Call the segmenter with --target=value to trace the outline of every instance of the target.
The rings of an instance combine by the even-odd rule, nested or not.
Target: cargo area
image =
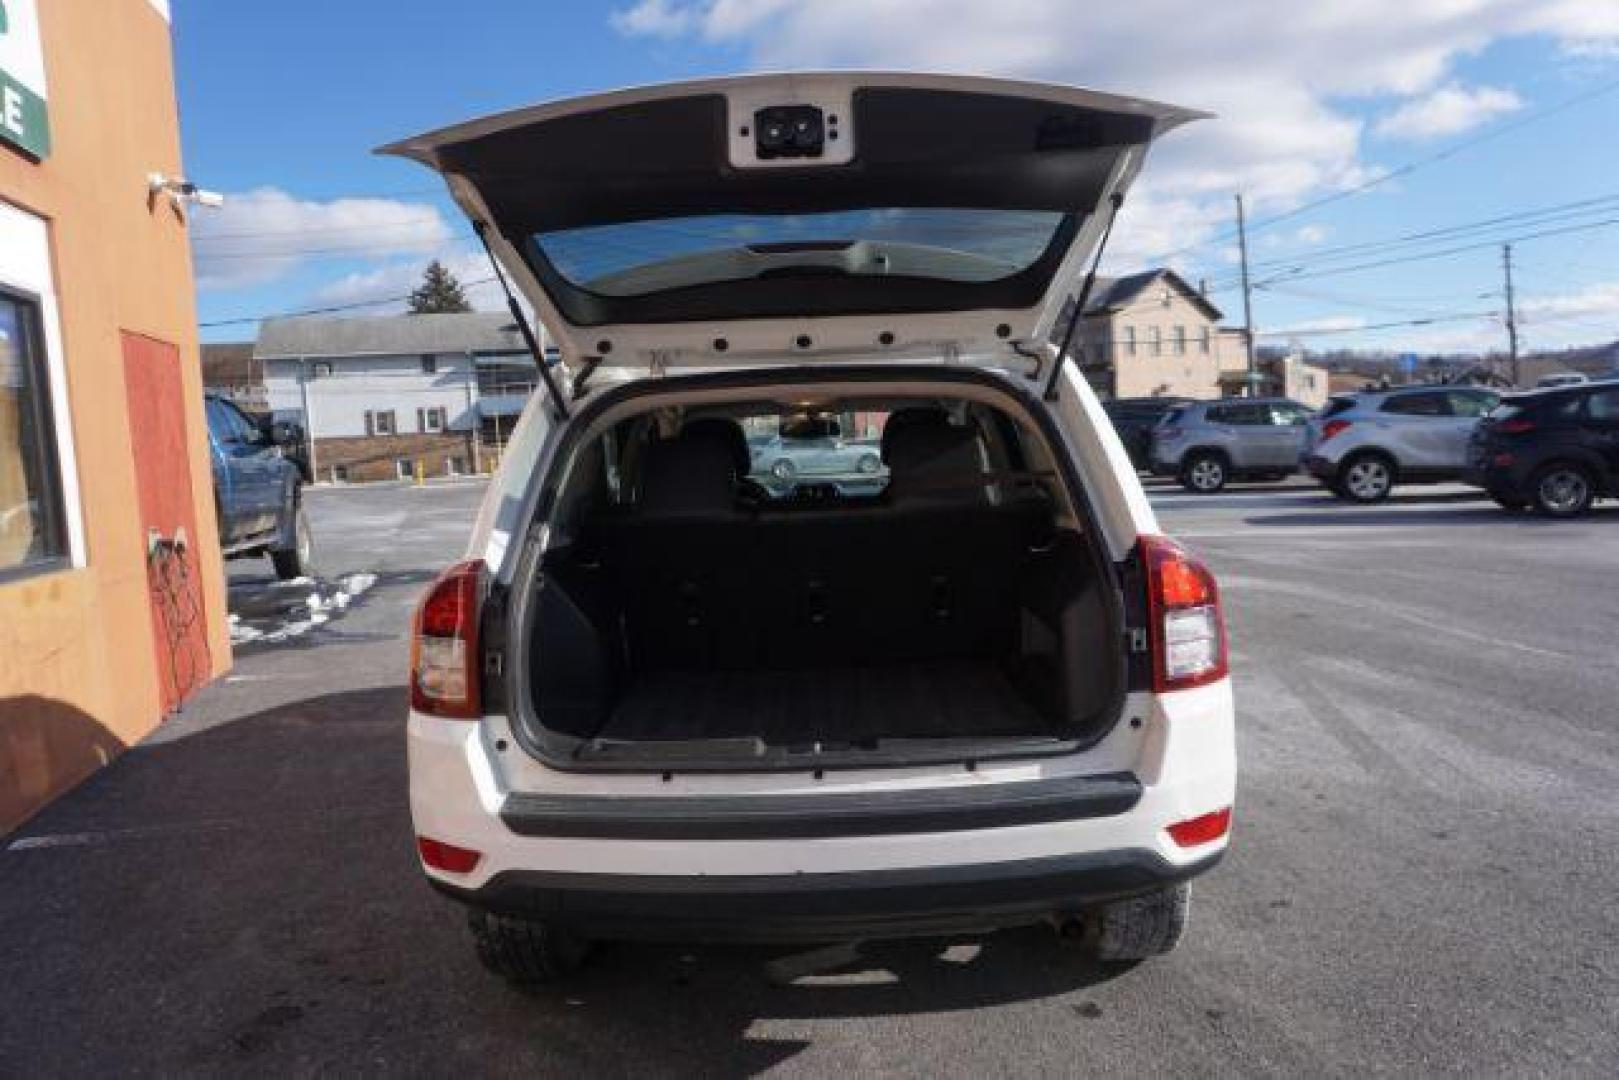
[[[804,413],[682,411],[623,421],[582,449],[557,502],[556,534],[527,589],[526,733],[547,759],[580,767],[784,764],[829,756],[877,765],[997,746],[1056,749],[1096,735],[1113,721],[1123,657],[1105,577],[1042,446],[1011,416],[980,404],[905,400],[860,403]]]

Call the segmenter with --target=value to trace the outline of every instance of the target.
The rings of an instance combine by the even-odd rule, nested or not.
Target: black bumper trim
[[[1224,850],[1186,866],[1174,866],[1149,849],[1121,850],[995,863],[826,874],[657,876],[509,871],[497,875],[479,890],[466,890],[429,878],[439,891],[467,905],[504,914],[541,919],[589,937],[654,941],[807,942],[986,931],[1026,924],[1189,880],[1215,866]]]
[[[1143,789],[1135,775],[1122,773],[1021,782],[973,782],[953,787],[871,793],[779,796],[637,797],[514,794],[507,797],[499,813],[506,826],[519,835],[616,839],[680,840],[796,839],[975,830],[1112,816],[1126,812],[1139,802]]]

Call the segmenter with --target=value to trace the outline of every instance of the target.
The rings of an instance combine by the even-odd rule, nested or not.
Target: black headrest
[[[642,514],[680,515],[730,512],[735,506],[737,473],[732,443],[721,431],[700,430],[695,432],[685,431],[675,439],[656,441],[649,444],[644,462],[639,503]]]
[[[730,417],[711,416],[695,418],[686,422],[682,428],[681,435],[722,439],[730,445],[735,470],[738,478],[746,476],[751,469],[751,454],[744,430],[740,422]]]
[[[943,409],[936,407],[922,407],[918,406],[899,409],[890,414],[884,426],[881,438],[880,451],[884,464],[890,464],[891,444],[908,428],[916,426],[946,426],[950,423],[948,415]]]
[[[889,495],[895,499],[955,501],[982,499],[985,495],[984,464],[977,432],[973,427],[953,425],[941,411],[936,418],[912,417],[896,431],[885,429],[882,454],[890,470]]]

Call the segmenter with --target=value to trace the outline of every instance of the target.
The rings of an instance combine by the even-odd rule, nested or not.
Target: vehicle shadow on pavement
[[[513,990],[477,965],[460,910],[427,888],[415,860],[406,798],[402,687],[332,693],[244,716],[173,741],[137,747],[0,843],[0,956],[7,972],[0,994],[0,1060],[20,1076],[88,1072],[446,1072],[453,1069],[582,1073],[754,1073],[813,1046],[807,1020],[949,1012],[1071,993],[1112,974],[1061,947],[1045,928],[990,935],[974,946],[922,941],[870,945],[854,966],[780,987],[767,978],[767,962],[798,950],[609,945],[567,986],[529,994]]]
[[[1619,518],[1619,506],[1593,508],[1586,517],[1566,520],[1551,519],[1528,512],[1511,512],[1491,506],[1476,505],[1470,508],[1396,509],[1353,509],[1330,511],[1253,515],[1242,518],[1244,524],[1265,527],[1397,525],[1456,525],[1527,529],[1566,527],[1580,522]]]

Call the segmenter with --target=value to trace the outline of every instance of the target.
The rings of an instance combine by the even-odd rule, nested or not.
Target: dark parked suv
[[[1103,402],[1103,409],[1113,424],[1126,449],[1132,463],[1138,471],[1150,470],[1152,430],[1175,407],[1188,403],[1191,399],[1179,397],[1152,397],[1148,398],[1123,398]]]
[[[1480,423],[1471,443],[1466,481],[1487,490],[1495,501],[1510,510],[1531,507],[1550,517],[1574,517],[1587,511],[1597,496],[1619,497],[1619,381],[1607,381],[1507,396],[1499,407]]]

